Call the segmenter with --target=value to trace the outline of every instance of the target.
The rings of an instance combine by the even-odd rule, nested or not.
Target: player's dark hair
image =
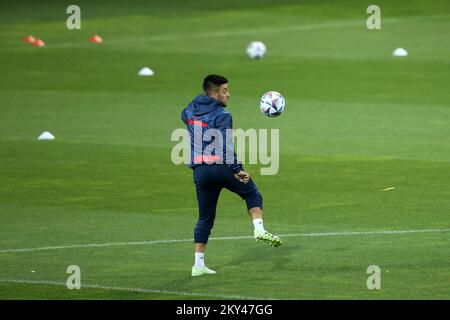
[[[228,82],[228,81],[225,77],[218,75],[213,74],[206,76],[203,82],[203,89],[205,93],[205,94],[209,95],[210,94],[212,90],[216,90],[223,84],[229,83]]]

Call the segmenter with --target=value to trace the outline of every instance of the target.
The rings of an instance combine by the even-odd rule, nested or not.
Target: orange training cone
[[[37,39],[32,43],[33,45],[34,46],[41,47],[45,46],[44,40],[43,42],[41,39]]]
[[[31,43],[35,42],[35,38],[31,35],[29,35],[25,37],[24,40],[25,43]]]
[[[102,43],[102,41],[103,41],[101,37],[97,35],[95,35],[89,38],[90,43],[91,42],[96,43]]]

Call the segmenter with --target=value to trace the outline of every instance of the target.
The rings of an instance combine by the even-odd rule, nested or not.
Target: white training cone
[[[43,132],[38,138],[38,140],[54,140],[55,138],[55,136],[49,132],[47,131]]]
[[[154,71],[147,67],[145,67],[141,69],[138,74],[140,75],[138,76],[152,76],[154,75]]]
[[[403,48],[397,48],[395,51],[394,49],[393,56],[398,57],[403,57],[408,55],[408,52]]]

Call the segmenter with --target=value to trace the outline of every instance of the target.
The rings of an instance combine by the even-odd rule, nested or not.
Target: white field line
[[[296,31],[306,31],[331,28],[341,28],[359,26],[366,29],[366,22],[363,18],[362,20],[349,20],[333,21],[324,23],[291,25],[289,26],[271,27],[234,30],[225,31],[207,32],[187,33],[165,34],[148,37],[135,37],[137,38],[128,37],[124,39],[107,40],[101,45],[118,45],[137,42],[141,43],[145,42],[175,40],[180,39],[203,38],[228,37],[247,35],[259,35],[269,33],[274,33]],[[441,19],[449,16],[447,15],[435,15],[431,16],[427,16],[397,17],[383,18],[382,24],[398,23],[404,20],[423,20],[425,17],[427,20],[434,19]],[[51,43],[45,45],[48,47],[54,48],[63,47],[76,47],[93,45],[87,42],[80,43],[64,42],[51,44]],[[12,46],[15,48],[18,46]]]
[[[260,298],[244,296],[236,295],[228,295],[205,293],[188,292],[176,291],[172,291],[155,289],[141,288],[134,288],[120,287],[99,285],[91,284],[87,284],[81,283],[81,289],[85,288],[94,289],[98,289],[116,291],[132,292],[145,293],[150,293],[168,295],[176,295],[196,297],[205,297],[223,299],[255,300],[259,300],[266,299],[275,300],[270,298]],[[39,285],[47,285],[62,286],[66,286],[65,282],[38,280],[28,280],[6,279],[0,279],[0,283],[14,283],[18,284]]]
[[[141,37],[111,40],[106,41],[101,45],[119,45],[129,43],[140,42],[138,43],[146,42],[196,38],[209,38],[246,35],[283,32],[296,31],[306,31],[320,29],[358,26],[365,27],[365,19],[359,20],[335,21],[331,22],[314,24],[306,24],[266,28],[259,28],[210,32],[187,33],[165,34],[149,37]],[[397,23],[403,20],[422,20],[425,18],[429,20],[432,19],[439,19],[449,16],[447,15],[435,15],[431,16],[394,17],[382,19],[383,24],[390,23]],[[93,45],[86,41],[82,43],[71,42],[47,43],[46,47],[54,48],[65,47],[80,47]],[[18,43],[17,45],[3,46],[3,49],[15,49],[19,47]]]
[[[341,28],[359,26],[366,29],[366,20],[361,20],[349,20],[333,21],[324,23],[291,25],[289,26],[271,27],[246,29],[223,31],[189,33],[163,34],[158,36],[146,37],[142,37],[121,39],[106,41],[101,45],[110,45],[140,42],[163,41],[181,39],[202,38],[228,37],[257,34],[258,35],[269,33],[275,33],[297,31],[307,31],[320,29]],[[49,44],[48,47],[64,47],[91,45],[86,42],[84,43],[67,43]],[[383,18],[382,24],[398,23],[406,18],[393,17],[388,18]],[[429,16],[428,19],[447,17],[447,15],[436,15],[434,16]],[[415,20],[425,18],[422,16],[414,16],[405,19]]]
[[[1,249],[0,253],[13,253],[39,251],[56,250],[66,249],[91,248],[121,246],[148,245],[170,243],[186,243],[193,242],[194,239],[178,239],[156,240],[143,241],[125,242],[94,243],[88,244],[51,246],[28,248],[6,249]],[[420,233],[439,233],[450,232],[450,229],[418,229],[414,230],[389,230],[345,232],[306,233],[286,234],[280,234],[279,237],[321,237],[344,236],[356,236],[379,235],[411,234]],[[253,236],[232,236],[228,237],[212,237],[209,239],[213,241],[218,240],[234,240],[253,239]]]

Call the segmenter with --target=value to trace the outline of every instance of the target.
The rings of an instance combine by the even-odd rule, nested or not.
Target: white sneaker
[[[267,243],[271,246],[276,247],[280,246],[282,243],[281,239],[279,237],[272,234],[266,231],[263,232],[255,230],[254,233],[254,237],[256,241],[257,241],[261,240]]]
[[[193,266],[191,275],[194,276],[199,276],[207,274],[216,274],[216,271],[210,269],[205,266],[203,267],[199,267]]]

